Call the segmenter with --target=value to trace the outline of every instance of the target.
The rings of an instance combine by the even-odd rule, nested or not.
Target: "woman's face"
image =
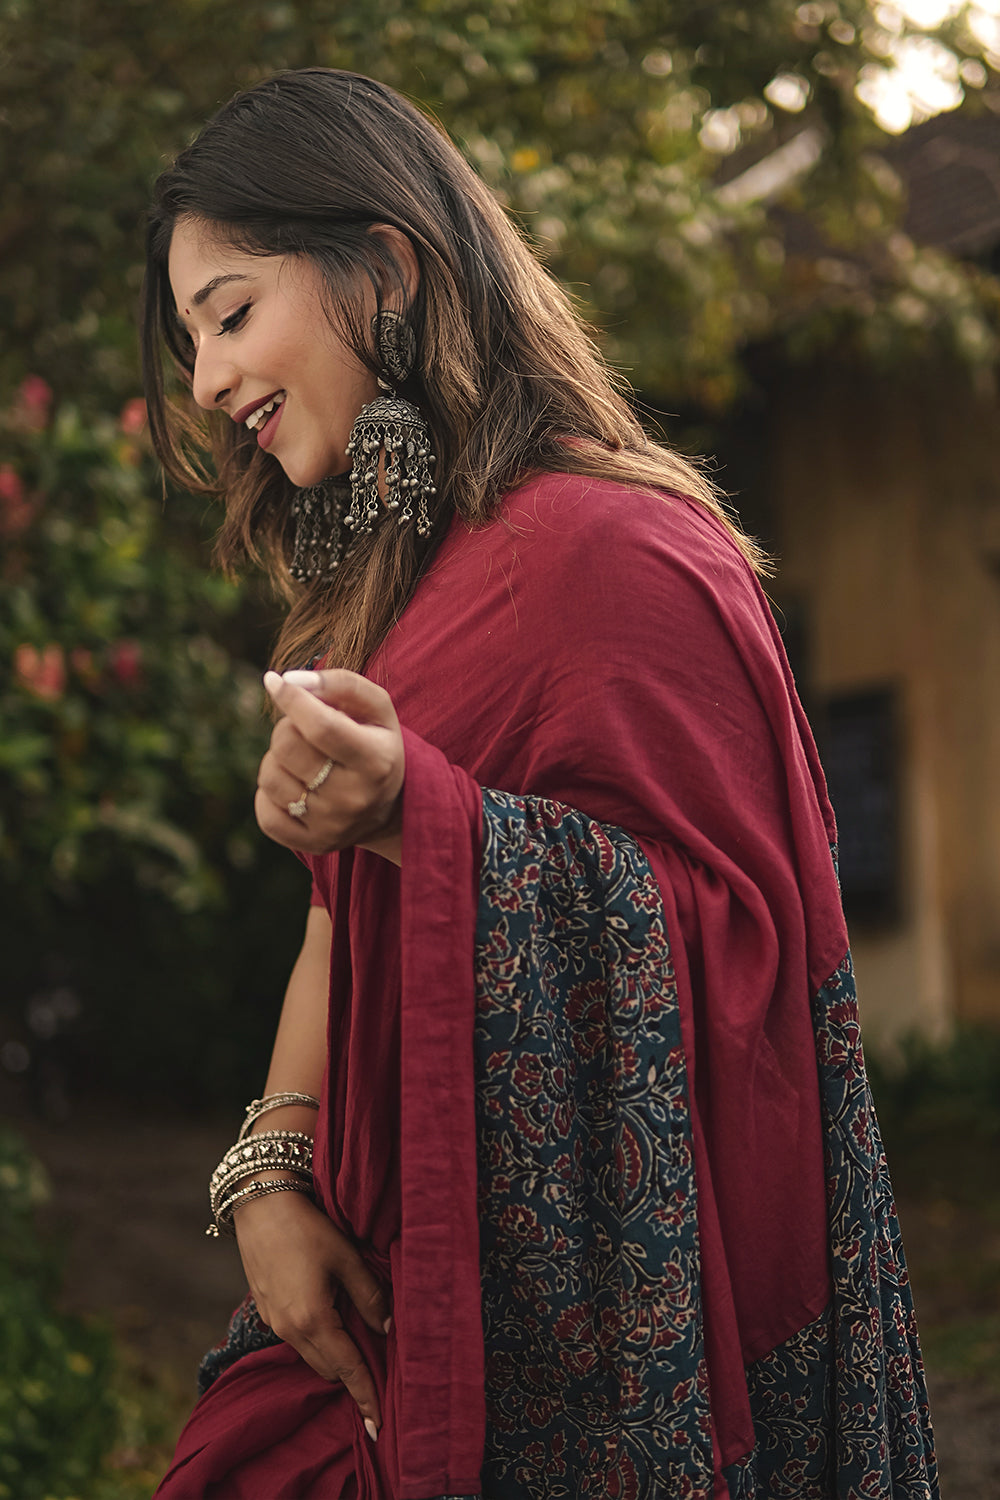
[[[169,273],[178,318],[195,343],[193,395],[205,410],[221,409],[256,432],[259,446],[272,454],[295,486],[312,485],[351,466],[346,447],[357,412],[379,394],[374,376],[336,334],[325,310],[322,275],[309,259],[295,256],[257,257],[235,249],[215,237],[209,224],[184,218],[174,228],[169,255]]]

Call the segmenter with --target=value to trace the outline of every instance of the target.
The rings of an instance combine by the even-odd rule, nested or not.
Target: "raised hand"
[[[259,771],[254,813],[264,834],[287,847],[312,853],[325,853],[354,845],[369,849],[400,863],[401,800],[404,776],[403,740],[391,699],[385,690],[358,674],[341,669],[318,672],[265,673],[264,684],[284,715],[277,723]]]

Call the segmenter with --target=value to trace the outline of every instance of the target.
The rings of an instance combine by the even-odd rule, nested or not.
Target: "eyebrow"
[[[194,307],[200,307],[219,288],[230,283],[238,281],[245,281],[249,279],[245,274],[232,273],[218,275],[209,281],[194,294],[192,300]]]

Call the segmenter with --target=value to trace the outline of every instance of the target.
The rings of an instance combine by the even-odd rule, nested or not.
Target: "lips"
[[[241,424],[256,413],[261,412],[271,403],[275,402],[279,398],[284,399],[285,392],[280,388],[267,395],[249,403],[232,414],[232,419],[236,424]]]
[[[257,427],[257,444],[262,449],[267,449],[272,442],[284,410],[284,398],[262,425]]]

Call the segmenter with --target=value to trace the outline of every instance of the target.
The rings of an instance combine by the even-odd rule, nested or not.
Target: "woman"
[[[204,1390],[158,1494],[164,1497],[428,1497],[937,1495],[929,1422],[906,1276],[864,1075],[823,777],[758,580],[759,558],[695,467],[645,437],[561,294],[457,152],[414,108],[371,79],[316,69],[280,75],[232,101],[158,181],[149,235],[144,347],[152,432],[167,470],[190,483],[186,430],[163,394],[164,345],[206,413],[226,510],[220,556],[263,559],[292,605],[265,683],[281,714],[261,768],[255,808],[262,829],[310,865],[315,887],[302,952],[291,977],[265,1091],[212,1183],[221,1227],[234,1225],[252,1294],[203,1368]]]

